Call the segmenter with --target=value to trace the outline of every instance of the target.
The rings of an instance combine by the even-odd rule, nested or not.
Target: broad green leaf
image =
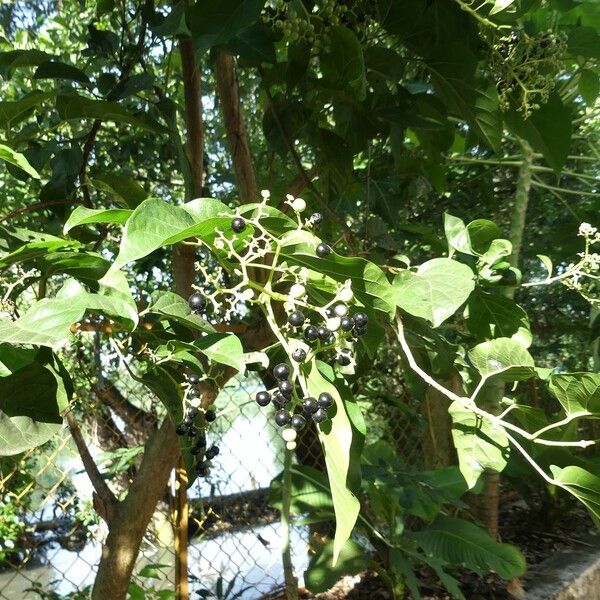
[[[118,103],[109,101],[92,99],[72,93],[62,93],[57,96],[56,107],[60,116],[63,120],[86,119],[97,119],[127,124],[161,134],[169,133],[168,129],[146,115],[135,115]]]
[[[88,252],[79,252],[61,251],[55,253],[45,254],[36,261],[43,276],[47,278],[57,274],[64,274],[77,279],[89,285],[93,285],[105,276],[111,265],[111,263],[100,255],[96,253]]]
[[[569,32],[568,43],[569,53],[574,56],[578,56],[595,59],[600,59],[600,36],[596,27],[588,26],[577,26],[571,28]]]
[[[0,52],[0,73],[4,79],[11,79],[14,69],[25,67],[37,66],[55,58],[53,55],[47,53],[37,49],[31,49],[27,50],[21,49],[2,52]]]
[[[187,300],[173,292],[162,292],[148,307],[144,312],[158,314],[175,320],[189,327],[203,331],[214,332],[213,326],[201,317],[193,313],[189,307]]]
[[[352,540],[348,540],[342,547],[339,553],[335,567],[331,568],[334,554],[334,542],[328,541],[312,556],[309,564],[304,574],[305,585],[313,594],[325,592],[335,585],[342,576],[353,575],[365,570],[371,565],[372,560],[364,548]]]
[[[411,535],[426,553],[454,566],[463,566],[482,575],[490,571],[495,571],[501,578],[509,580],[524,574],[526,567],[525,558],[515,546],[496,542],[484,529],[462,519],[444,516],[439,516],[432,524]]]
[[[514,339],[506,338],[498,338],[476,345],[468,354],[469,360],[478,371],[483,378],[493,378],[500,381],[511,382],[529,379],[536,376],[536,372],[533,358],[522,344]]]
[[[33,75],[33,79],[63,79],[73,81],[77,81],[81,83],[89,83],[89,77],[80,69],[71,65],[58,61],[46,61],[48,62],[41,63]]]
[[[506,466],[509,453],[509,442],[501,429],[475,415],[472,411],[455,401],[448,409],[453,421],[452,435],[459,459],[459,468],[467,483],[469,489],[475,487],[482,473],[488,469],[498,472],[502,471]]]
[[[329,30],[329,50],[321,55],[320,62],[323,75],[323,82],[328,86],[339,89],[345,89],[357,100],[364,100],[366,93],[366,73],[363,53],[361,44],[355,34],[349,29],[341,25],[333,27]]]
[[[486,265],[492,266],[499,262],[502,259],[511,255],[512,253],[512,244],[509,240],[503,239],[494,239],[487,250],[480,257],[480,263]]]
[[[516,0],[494,0],[494,6],[490,9],[489,15],[493,15],[505,10],[513,4]]]
[[[501,230],[494,222],[486,219],[478,219],[470,222],[467,226],[467,230],[471,247],[476,255],[481,255],[488,251],[492,242],[501,235]]]
[[[553,93],[547,102],[538,109],[526,120],[515,110],[505,113],[505,119],[509,129],[516,135],[528,141],[535,150],[543,155],[546,161],[558,175],[566,161],[571,142],[572,127],[570,110],[562,103],[559,94]]]
[[[153,33],[158,36],[164,37],[177,36],[175,37],[183,36],[187,37],[192,36],[186,22],[185,11],[187,4],[184,0],[176,3],[168,14],[164,16],[158,14],[154,14],[150,23],[150,27]]]
[[[91,183],[98,189],[106,194],[113,199],[116,203],[124,208],[133,209],[137,207],[140,203],[148,197],[148,193],[136,181],[129,177],[112,173],[108,174],[104,173],[95,173],[91,179]]]
[[[26,117],[46,99],[50,95],[39,90],[33,90],[19,100],[13,101],[0,101],[0,127],[6,129],[10,128],[17,124]]]
[[[28,417],[9,417],[0,410],[0,456],[8,456],[15,455],[45,443],[61,430],[62,425],[53,423],[44,423],[36,421]]]
[[[239,372],[243,374],[245,370],[245,365],[243,348],[241,342],[237,336],[233,334],[223,333],[211,333],[194,341],[194,345],[212,361],[231,366]]]
[[[580,413],[587,413],[600,414],[600,374],[588,372],[581,372],[577,373],[553,373],[550,377],[549,387],[551,392],[555,395],[568,416]]]
[[[491,85],[486,89],[477,89],[475,102],[474,115],[474,120],[479,131],[479,136],[498,154],[501,150],[501,146],[503,131],[503,124],[502,115],[499,106],[498,94],[495,86]]]
[[[444,229],[446,238],[450,248],[465,254],[474,255],[467,228],[463,220],[448,213],[444,213]],[[452,251],[449,255],[452,256]]]
[[[0,144],[0,160],[3,160],[8,163],[18,167],[27,173],[27,174],[36,179],[40,179],[39,173],[33,168],[24,155],[15,151],[11,148],[3,144]]]
[[[78,206],[71,214],[64,225],[63,232],[66,235],[74,228],[85,225],[98,223],[115,224],[124,224],[131,215],[133,211],[125,209],[92,209],[82,206]]]
[[[519,342],[527,348],[531,345],[532,337],[527,312],[510,298],[478,290],[470,296],[468,303],[468,313],[466,320],[469,331],[480,339],[491,339],[500,337],[511,338]]]
[[[344,545],[349,538],[357,519],[360,509],[360,503],[355,493],[359,488],[359,458],[364,438],[364,422],[353,402],[343,401],[339,389],[348,390],[338,381],[334,381],[333,369],[314,360],[310,363],[310,371],[307,378],[308,392],[316,397],[323,392],[329,392],[335,400],[335,414],[330,421],[319,425],[319,437],[324,448],[325,458],[336,520],[336,528],[332,554],[334,567]]]
[[[32,241],[21,246],[14,250],[10,253],[0,258],[0,267],[5,267],[14,264],[31,260],[66,249],[76,249],[82,246],[79,241],[68,240],[52,236],[47,236],[45,240],[36,241]]]
[[[12,346],[8,344],[0,344],[0,377],[4,377],[32,363],[37,357],[39,350],[38,348],[25,348],[16,346]]]
[[[416,272],[406,271],[396,276],[393,285],[397,305],[410,314],[428,320],[435,328],[455,313],[458,308],[467,300],[475,286],[473,273],[468,266],[448,258],[437,258],[426,262],[419,266]]]
[[[597,72],[588,69],[583,69],[580,74],[578,85],[578,89],[585,102],[590,106],[592,106],[600,93],[600,78]]]
[[[578,466],[571,465],[561,469],[556,466],[552,466],[551,470],[554,478],[560,486],[574,496],[584,504],[593,517],[596,523],[600,523],[600,477],[589,472]]]

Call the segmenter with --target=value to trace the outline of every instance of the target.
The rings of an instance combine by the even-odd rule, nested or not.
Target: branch
[[[35,203],[12,211],[1,217],[0,218],[0,222],[8,220],[25,213],[39,210],[43,210],[47,207],[51,206],[72,204],[77,205],[83,204],[83,202],[71,199],[65,199],[61,200],[49,201]]]
[[[94,501],[94,507],[102,518],[108,523],[111,521],[115,508],[117,505],[117,500],[102,476],[84,440],[80,429],[72,413],[70,411],[66,413],[67,423],[73,439],[76,445],[86,472],[95,490]]]

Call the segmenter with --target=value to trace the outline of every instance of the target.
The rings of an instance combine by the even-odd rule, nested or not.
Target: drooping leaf
[[[131,215],[133,211],[126,209],[92,209],[82,206],[77,206],[64,224],[63,233],[66,235],[74,228],[85,225],[101,223],[112,224],[124,224]]]
[[[358,492],[359,475],[356,471],[359,467],[359,458],[365,431],[360,413],[350,400],[343,401],[339,390],[346,390],[345,386],[334,380],[333,370],[328,366],[312,360],[307,380],[309,393],[315,397],[324,392],[330,393],[335,400],[335,414],[330,421],[319,425],[319,437],[324,449],[325,459],[336,519],[336,528],[332,553],[334,566],[344,545],[349,538],[354,526],[360,510],[360,503],[354,492]]]
[[[33,112],[50,94],[38,90],[33,90],[18,100],[14,101],[0,101],[0,127],[6,129],[13,127]]]
[[[0,144],[0,160],[3,160],[8,163],[18,167],[32,177],[36,179],[40,179],[39,173],[33,168],[24,155],[15,151],[11,148],[3,144]]]
[[[552,466],[551,468],[554,478],[562,488],[569,492],[583,503],[591,514],[596,523],[600,523],[600,477],[589,472],[578,466],[571,465],[563,468]]]
[[[481,574],[493,571],[504,579],[512,579],[521,575],[525,572],[526,565],[524,555],[514,546],[496,542],[484,529],[462,519],[443,516],[439,516],[433,523],[412,535],[425,552],[453,566],[462,566]]]
[[[194,341],[194,345],[212,361],[231,366],[239,372],[243,374],[245,370],[245,365],[243,348],[241,342],[237,336],[233,334],[223,333],[211,333]]]
[[[54,56],[38,49],[18,49],[0,53],[0,73],[4,79],[10,79],[14,71],[19,68],[37,66],[55,58]]]
[[[501,429],[475,415],[472,411],[455,401],[448,409],[453,421],[452,435],[458,456],[460,470],[468,485],[469,489],[475,487],[482,473],[487,469],[500,472],[506,467],[509,450],[509,442]]]
[[[58,61],[46,61],[48,62],[41,63],[34,74],[33,79],[63,79],[71,81],[76,81],[82,83],[89,83],[89,77],[80,69],[71,65]]]
[[[588,69],[583,69],[580,74],[578,85],[578,89],[585,102],[590,106],[593,105],[600,92],[600,77],[595,71]]]
[[[124,208],[130,209],[134,209],[144,200],[148,197],[148,194],[141,185],[129,177],[112,173],[95,173],[91,179],[91,183],[98,189],[106,194],[113,199],[116,203]]]
[[[174,292],[163,292],[148,307],[144,312],[162,315],[166,317],[171,318],[189,327],[203,331],[214,332],[214,328],[206,320],[192,312],[186,300]]]
[[[577,373],[553,373],[550,378],[549,386],[550,390],[556,397],[568,416],[580,413],[585,414],[600,414],[600,374],[588,372],[581,372]]]
[[[455,313],[458,308],[467,300],[475,286],[473,273],[469,267],[451,259],[445,258],[437,258],[426,262],[419,266],[415,273],[407,270],[396,276],[393,283],[395,298],[397,305],[408,313],[428,320],[435,328]]]
[[[469,360],[484,378],[493,378],[499,381],[513,382],[532,378],[536,376],[536,372],[533,358],[521,343],[511,338],[497,338],[475,346],[468,354]]]

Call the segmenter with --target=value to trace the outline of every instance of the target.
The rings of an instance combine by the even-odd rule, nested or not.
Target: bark
[[[258,191],[251,150],[241,107],[240,96],[235,66],[235,57],[222,50],[218,50],[215,58],[214,69],[221,109],[231,154],[236,184],[242,203],[249,203],[258,201]]]

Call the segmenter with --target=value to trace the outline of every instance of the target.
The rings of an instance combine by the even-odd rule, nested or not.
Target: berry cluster
[[[189,386],[187,393],[187,397],[189,404],[184,417],[180,424],[176,428],[176,433],[180,436],[187,436],[193,439],[193,445],[191,449],[191,453],[194,457],[198,457],[196,465],[196,474],[200,477],[204,477],[208,474],[211,462],[219,453],[219,447],[215,444],[207,448],[207,440],[205,431],[207,424],[216,420],[216,412],[211,408],[205,410],[200,407],[201,399],[201,394],[197,386],[201,380],[196,373],[190,373],[187,379]]]
[[[322,423],[330,419],[327,411],[334,403],[333,397],[327,392],[322,392],[317,398],[309,397],[301,398],[296,392],[294,384],[290,379],[291,370],[288,364],[280,363],[274,367],[272,373],[278,383],[274,390],[257,392],[256,401],[259,406],[265,407],[272,403],[277,408],[274,419],[276,424],[280,427],[287,427],[282,431],[282,436],[287,443],[287,448],[293,450],[296,446],[295,440],[298,432],[302,430],[307,424],[307,419],[311,419],[316,423]],[[295,412],[295,408],[301,408],[303,412]]]
[[[547,101],[564,66],[564,57],[567,47],[565,36],[549,31],[530,36],[514,30],[510,35],[500,38],[493,47],[492,66],[501,107],[504,111],[514,107],[521,112],[525,118]]]

